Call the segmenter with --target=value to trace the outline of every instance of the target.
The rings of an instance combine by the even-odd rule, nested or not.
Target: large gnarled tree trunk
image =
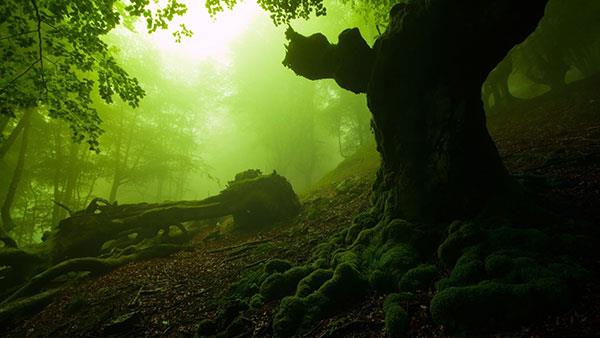
[[[379,152],[383,161],[375,186],[375,205],[387,216],[430,222],[449,221],[475,215],[490,206],[496,197],[504,194],[512,184],[486,128],[485,116],[481,99],[481,87],[490,71],[502,60],[510,49],[523,40],[534,30],[543,13],[547,0],[518,1],[514,0],[482,1],[471,0],[455,1],[438,0],[434,1],[417,1],[410,5],[398,4],[391,10],[389,28],[370,49],[356,28],[340,33],[339,44],[331,45],[321,34],[305,37],[291,30],[287,34],[290,41],[284,63],[298,74],[311,79],[334,78],[339,85],[354,92],[366,92]]]

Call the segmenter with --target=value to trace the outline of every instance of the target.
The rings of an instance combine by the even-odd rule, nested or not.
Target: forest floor
[[[0,329],[0,336],[29,337],[83,336],[90,337],[122,336],[192,337],[201,318],[215,318],[223,297],[233,283],[246,271],[260,267],[261,263],[276,257],[299,263],[307,260],[314,246],[351,223],[354,216],[369,208],[369,197],[379,160],[375,150],[363,150],[344,162],[302,197],[303,211],[296,219],[269,230],[252,234],[230,233],[219,234],[208,228],[197,236],[193,249],[162,258],[128,264],[99,278],[80,279],[61,293],[52,303],[30,318]],[[546,206],[571,218],[588,220],[593,224],[600,224],[600,77],[570,85],[561,95],[547,95],[519,103],[488,119],[489,128],[508,167],[518,177],[527,177],[526,181],[539,195]],[[493,333],[488,336],[561,336],[592,336],[600,332],[600,286],[597,281],[582,290],[583,296],[571,311],[510,331]],[[384,337],[383,294],[370,294],[361,302],[350,308],[341,309],[336,316],[319,322],[305,337]],[[443,329],[432,323],[428,308],[432,291],[420,295],[405,307],[411,316],[410,337],[445,336]],[[271,318],[277,302],[271,302],[252,312],[249,318],[254,324],[254,337],[271,336]],[[592,259],[587,264],[594,274],[592,280],[599,281],[600,262]],[[542,180],[547,183],[536,186],[535,181]]]

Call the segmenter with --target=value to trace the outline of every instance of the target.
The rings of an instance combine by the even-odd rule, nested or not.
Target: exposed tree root
[[[272,238],[268,239],[266,239],[254,241],[246,242],[241,244],[225,247],[209,250],[208,253],[218,253],[237,249],[241,250],[245,250],[260,244],[266,243],[272,241]]]
[[[18,246],[16,242],[10,237],[6,235],[0,237],[0,241],[2,241],[6,247],[13,248],[17,248]]]
[[[20,298],[28,296],[37,292],[54,279],[70,272],[89,272],[93,275],[101,274],[128,263],[137,260],[165,256],[189,247],[187,246],[168,244],[158,244],[140,250],[130,254],[112,258],[99,258],[91,257],[77,258],[64,261],[36,275],[0,304],[0,306],[4,306]]]
[[[40,293],[28,298],[24,298],[8,304],[4,304],[0,306],[0,324],[4,323],[13,319],[20,316],[34,312],[35,310],[43,307],[52,301],[53,297],[61,290],[59,289],[53,289]]]

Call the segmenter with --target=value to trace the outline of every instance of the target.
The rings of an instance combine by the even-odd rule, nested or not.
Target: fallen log
[[[238,228],[254,230],[294,216],[300,211],[300,203],[289,182],[283,177],[275,173],[268,175],[261,175],[256,169],[236,175],[236,180],[229,182],[228,187],[219,194],[200,201],[186,201],[151,204],[112,205],[102,200],[93,200],[94,205],[60,222],[56,230],[47,237],[52,251],[52,262],[56,263],[66,259],[99,255],[103,244],[118,237],[136,233],[140,239],[155,237],[160,230],[168,234],[170,226],[174,226],[185,232],[185,228],[180,224],[188,221],[203,220],[232,215]],[[97,202],[103,202],[103,206]]]
[[[257,170],[249,170],[236,176],[220,194],[200,201],[183,201],[151,204],[147,203],[117,205],[100,198],[94,199],[88,207],[61,221],[53,231],[46,235],[43,243],[27,250],[7,248],[0,249],[0,286],[2,290],[0,297],[8,297],[0,304],[4,308],[12,303],[42,290],[49,282],[67,273],[87,271],[93,274],[101,274],[131,261],[167,255],[187,247],[186,243],[196,234],[199,229],[187,229],[182,223],[189,221],[212,219],[232,215],[238,228],[255,229],[295,216],[300,210],[299,201],[290,184],[285,178],[277,174],[263,175]],[[170,227],[179,229],[179,234],[170,234]]]

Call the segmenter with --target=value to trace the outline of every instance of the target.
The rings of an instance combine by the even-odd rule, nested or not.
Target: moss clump
[[[467,251],[457,262],[451,273],[450,277],[439,281],[436,286],[438,290],[442,290],[452,286],[463,286],[477,283],[483,280],[487,277],[484,266],[484,263],[479,258],[478,251],[476,248]]]
[[[383,292],[391,292],[394,287],[394,283],[393,278],[389,275],[378,269],[375,269],[369,273],[368,278],[369,285],[374,289]]]
[[[273,332],[275,337],[288,337],[293,335],[299,328],[301,326],[307,311],[307,306],[305,300],[299,297],[287,297],[282,300],[276,313],[273,319]]]
[[[505,226],[497,229],[489,230],[487,243],[489,252],[504,252],[509,254],[525,256],[531,256],[546,255],[555,251],[557,246],[554,240],[541,230],[528,228],[524,229],[509,227]]]
[[[400,304],[404,299],[400,294],[391,294],[386,297],[384,302],[385,326],[388,336],[393,337],[400,337],[405,335],[408,328],[409,317],[406,311]]]
[[[251,308],[255,308],[253,309],[259,308],[263,305],[265,300],[263,296],[259,293],[257,293],[251,297],[249,304]]]
[[[513,265],[512,258],[506,255],[498,254],[492,254],[485,259],[485,269],[487,274],[492,277],[497,278],[505,275],[512,269]]]
[[[322,285],[317,292],[321,293],[326,298],[331,302],[336,304],[346,304],[355,300],[361,297],[365,294],[368,287],[368,284],[357,269],[351,264],[344,263],[337,266],[333,275],[333,277]]]
[[[332,278],[333,274],[333,270],[329,269],[317,269],[307,276],[300,281],[297,286],[296,292],[296,296],[305,297],[309,295],[319,288],[328,280]]]
[[[273,331],[275,336],[280,337],[285,337],[293,335],[297,330],[307,327],[316,321],[331,313],[334,309],[354,301],[364,296],[369,285],[353,264],[343,263],[338,265],[330,279],[326,280],[317,290],[305,296],[297,296],[285,297],[282,301],[273,319]],[[331,274],[331,271],[325,270],[321,271],[317,270],[311,277],[306,279],[306,283],[307,287],[302,289],[299,293],[305,295],[308,290],[309,279],[312,286],[316,285],[321,279]]]
[[[378,223],[379,219],[375,213],[370,212],[366,212],[358,215],[354,218],[352,226],[349,228],[345,238],[345,243],[350,244],[354,242],[361,231],[375,227]]]
[[[461,256],[465,248],[481,243],[484,239],[484,233],[477,225],[470,223],[465,223],[460,226],[456,225],[452,227],[453,232],[449,233],[447,239],[438,247],[438,257],[443,264],[448,267],[452,267]]]
[[[433,265],[427,264],[423,264],[407,271],[400,280],[398,287],[401,291],[414,292],[418,290],[426,290],[431,284],[438,274],[438,269]]]
[[[232,284],[230,288],[230,298],[244,298],[249,297],[260,291],[259,290],[259,285],[269,276],[263,271],[265,270],[259,266],[254,268],[246,270],[241,275],[238,281]]]
[[[282,273],[290,269],[291,269],[292,265],[289,261],[280,259],[273,259],[271,260],[265,264],[264,269],[265,273],[266,273],[270,275],[277,272]]]
[[[545,278],[521,284],[511,284],[492,281],[464,287],[450,287],[436,294],[431,303],[431,313],[435,322],[446,325],[450,330],[459,331],[494,327],[498,325],[514,325],[535,319],[550,312],[559,310],[569,303],[570,295],[568,288],[561,280],[553,278]]]
[[[213,320],[209,319],[203,319],[199,324],[196,333],[196,337],[205,337],[215,335],[218,329],[217,323]]]
[[[283,273],[277,272],[266,278],[260,287],[260,292],[266,301],[275,300],[294,293],[296,289],[298,282],[312,272],[312,268],[307,266],[298,266],[300,267],[295,267]]]
[[[364,250],[362,256],[364,261],[366,261],[370,270],[368,274],[372,286],[377,289],[386,292],[395,290],[401,278],[406,271],[418,264],[419,260],[418,255],[413,248],[405,244],[399,243],[389,242],[381,246],[371,246]]]

